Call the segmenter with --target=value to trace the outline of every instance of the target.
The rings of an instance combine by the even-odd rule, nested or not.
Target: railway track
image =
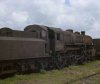
[[[100,74],[100,72],[96,72],[98,73],[91,74],[77,79],[71,80],[64,84],[73,84],[74,82],[82,80],[87,79],[89,78],[97,75]]]

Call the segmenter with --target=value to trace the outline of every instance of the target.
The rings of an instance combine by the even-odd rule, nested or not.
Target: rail
[[[77,79],[71,80],[64,84],[72,84],[77,81],[89,78],[96,75],[100,74],[100,72],[96,72],[98,73],[91,74]]]

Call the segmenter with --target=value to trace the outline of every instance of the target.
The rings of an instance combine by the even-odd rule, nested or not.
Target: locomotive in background
[[[86,36],[84,31],[80,32],[74,32],[71,29],[64,31],[59,28],[47,27],[48,26],[38,25],[28,25],[24,30],[24,31],[13,30],[9,28],[1,28],[0,31],[0,76],[5,75],[3,74],[19,73],[23,73],[31,71],[37,71],[41,69],[47,69],[56,68],[60,69],[66,66],[72,65],[73,64],[77,64],[86,62],[95,58],[95,51],[92,39],[90,36],[87,35]]]
[[[95,58],[99,60],[100,60],[100,39],[98,37],[97,39],[93,39],[94,47],[96,52],[95,53]]]

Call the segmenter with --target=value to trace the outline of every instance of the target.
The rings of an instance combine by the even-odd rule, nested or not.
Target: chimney
[[[81,31],[81,35],[85,35],[85,31]]]

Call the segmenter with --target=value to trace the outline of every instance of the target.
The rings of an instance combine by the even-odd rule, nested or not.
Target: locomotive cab
[[[49,42],[51,54],[53,60],[51,61],[53,61],[53,65],[54,67],[59,69],[63,67],[64,67],[62,63],[63,63],[64,60],[62,59],[64,59],[63,56],[64,45],[63,36],[63,31],[61,29],[57,28],[48,27],[49,37]]]
[[[50,43],[49,41],[50,45],[50,50],[53,52],[61,52],[62,51],[64,47],[63,38],[63,31],[61,29],[57,28],[55,28],[49,27],[48,31],[49,29],[49,39]]]

